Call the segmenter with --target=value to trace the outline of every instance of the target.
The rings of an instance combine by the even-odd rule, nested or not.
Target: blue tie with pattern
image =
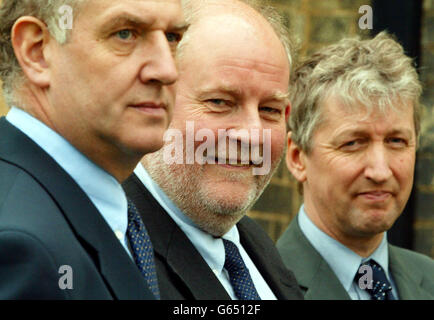
[[[249,271],[244,262],[240,254],[238,249],[234,243],[228,240],[222,239],[224,244],[225,250],[225,259],[224,268],[228,271],[231,284],[238,299],[243,300],[261,300],[257,292],[250,275]]]
[[[136,264],[147,282],[150,289],[156,298],[156,299],[160,299],[160,295],[154,258],[153,247],[148,233],[142,220],[139,215],[136,206],[128,199],[128,223],[127,234]]]
[[[379,264],[375,260],[372,259],[360,265],[365,265],[370,267],[372,271],[372,281],[371,279],[372,284],[368,286],[365,290],[371,295],[371,300],[396,300],[392,293],[392,287],[386,276],[385,272]],[[355,279],[354,279],[359,286],[359,279],[365,274],[361,273],[357,273]]]

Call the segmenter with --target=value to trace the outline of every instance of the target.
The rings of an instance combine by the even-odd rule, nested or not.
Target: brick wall
[[[424,106],[424,112],[422,126],[421,142],[417,157],[416,176],[416,181],[415,186],[416,190],[415,205],[416,213],[414,226],[415,230],[414,245],[416,250],[434,257],[434,0],[425,0],[423,4],[422,33],[422,48],[420,75],[424,85],[424,93],[422,99]]]
[[[414,231],[414,250],[434,257],[434,94],[434,0],[425,0],[424,5],[423,28],[421,77],[425,86],[425,91],[423,99],[425,106],[421,145],[418,155],[415,186],[416,190],[416,195]],[[360,6],[370,4],[371,0],[329,0],[325,1],[311,0],[273,0],[274,5],[283,13],[290,28],[301,39],[300,58],[321,47],[337,41],[343,37],[359,35],[363,38],[369,36],[369,30],[359,30],[358,21],[361,16],[358,12]],[[278,238],[298,211],[302,198],[298,195],[295,182],[286,168],[286,164],[282,163],[276,175],[249,214],[265,228],[274,241]]]

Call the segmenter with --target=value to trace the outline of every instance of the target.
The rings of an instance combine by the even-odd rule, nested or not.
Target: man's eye
[[[223,105],[225,104],[225,100],[221,99],[211,99],[207,100],[207,101],[215,105]]]
[[[388,142],[394,145],[395,146],[403,146],[407,144],[406,140],[401,138],[393,137],[392,138],[388,138]]]
[[[270,107],[262,107],[261,106],[260,111],[263,111],[269,113],[281,114],[282,111],[279,109],[274,108]]]
[[[127,29],[123,30],[121,30],[117,32],[116,31],[116,36],[122,40],[128,40],[133,37],[133,32],[131,30]]]
[[[347,146],[348,147],[356,145],[357,141],[355,140],[347,142],[342,146]]]
[[[172,43],[173,42],[178,42],[180,41],[182,37],[181,34],[172,32],[168,32],[167,34],[166,32],[166,37],[168,41],[168,42]]]
[[[355,150],[361,147],[363,140],[352,140],[344,143],[341,147],[344,150]]]

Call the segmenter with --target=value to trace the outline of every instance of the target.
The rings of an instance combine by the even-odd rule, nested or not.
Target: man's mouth
[[[367,191],[359,193],[358,196],[360,196],[369,201],[373,201],[375,202],[380,201],[384,201],[388,199],[393,196],[393,193],[391,191],[385,190],[373,190],[371,191]]]
[[[167,104],[160,102],[140,102],[142,103],[138,103],[129,105],[129,107],[131,107],[139,111],[149,114],[155,115],[159,115],[166,114],[167,110]]]

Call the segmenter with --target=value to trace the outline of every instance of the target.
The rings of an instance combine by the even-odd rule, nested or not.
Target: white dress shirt
[[[227,272],[224,268],[225,256],[225,249],[221,238],[216,238],[200,229],[175,205],[161,189],[155,181],[154,182],[143,166],[139,163],[134,172],[148,190],[186,235],[207,263],[229,295],[233,300],[237,299],[230,283],[229,277]],[[256,289],[262,300],[276,300],[275,296],[240,243],[239,233],[237,227],[233,226],[222,238],[232,241],[238,248],[251,276]]]
[[[392,286],[392,292],[395,298],[398,299],[397,290],[392,278],[389,268],[387,237],[385,232],[381,242],[377,249],[367,258],[363,258],[318,228],[309,218],[304,209],[304,205],[302,205],[297,216],[300,229],[312,245],[320,254],[332,269],[342,285],[353,300],[370,300],[370,294],[362,289],[354,282],[354,278],[359,269],[361,263],[373,258],[385,271],[387,277]]]
[[[94,163],[72,145],[63,137],[40,121],[24,111],[16,107],[12,107],[5,119],[24,133],[55,160],[75,181],[90,199],[113,231],[127,252],[131,256],[127,244],[126,233],[128,221],[127,210],[127,199],[122,187],[114,177]]]

